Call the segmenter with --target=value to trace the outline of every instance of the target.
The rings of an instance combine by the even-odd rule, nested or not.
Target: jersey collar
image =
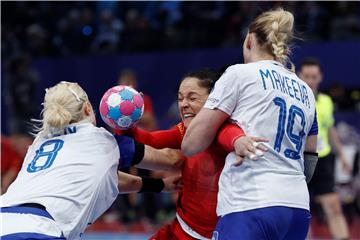
[[[284,65],[277,61],[273,60],[261,60],[258,62],[266,62],[271,63],[275,65],[284,67]]]

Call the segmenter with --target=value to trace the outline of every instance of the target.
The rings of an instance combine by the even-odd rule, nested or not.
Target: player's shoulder
[[[87,138],[91,141],[102,142],[106,142],[110,141],[114,142],[116,141],[112,133],[109,132],[109,131],[102,127],[98,127],[94,125],[91,123],[87,123],[83,124],[77,125],[79,133],[79,137],[82,136],[83,136]]]
[[[225,73],[227,72],[236,74],[240,77],[243,77],[254,72],[257,72],[259,68],[263,67],[261,66],[269,65],[269,63],[268,62],[256,61],[258,62],[254,62],[237,64],[231,66],[226,69]]]
[[[96,136],[104,138],[111,140],[115,140],[115,138],[113,134],[106,129],[102,127],[100,127],[92,126],[94,127],[94,131],[96,134]]]
[[[184,137],[185,133],[185,127],[183,121],[181,121],[181,122],[176,125],[175,124],[177,131],[178,129],[179,134],[180,132],[181,137]]]
[[[240,64],[235,64],[230,66],[226,69],[224,73],[237,73],[243,71],[243,70],[251,67],[253,66],[249,63],[240,63],[242,64],[238,63]]]
[[[238,81],[238,79],[243,78],[247,75],[249,71],[246,71],[250,68],[248,68],[248,64],[235,64],[230,66],[223,72],[222,77],[221,76],[222,81],[226,81],[232,84],[236,84]]]

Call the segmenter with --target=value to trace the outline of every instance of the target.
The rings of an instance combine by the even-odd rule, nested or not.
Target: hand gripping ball
[[[128,86],[123,85],[119,85],[111,88],[104,94],[101,100],[100,105],[100,113],[103,120],[109,126],[114,129],[126,130],[134,126],[138,122],[142,115],[144,111],[144,105],[143,98],[139,92],[132,88]]]

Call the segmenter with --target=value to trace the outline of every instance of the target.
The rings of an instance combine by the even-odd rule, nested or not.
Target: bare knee
[[[342,215],[342,208],[338,194],[334,193],[332,193],[320,197],[320,202],[325,212],[328,217],[335,217],[341,215]]]

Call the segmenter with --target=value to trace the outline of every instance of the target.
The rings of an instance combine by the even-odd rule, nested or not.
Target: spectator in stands
[[[312,179],[309,185],[309,190],[313,195],[315,201],[321,205],[325,213],[326,217],[332,236],[336,239],[349,239],[349,232],[347,223],[342,211],[342,207],[339,198],[338,193],[336,193],[334,188],[335,186],[335,156],[332,152],[332,148],[331,144],[334,146],[344,169],[348,172],[352,170],[346,159],[334,125],[333,106],[331,98],[327,95],[318,92],[320,82],[322,81],[321,65],[317,59],[308,58],[302,61],[299,77],[308,84],[316,97],[316,106],[318,125],[319,127],[317,151],[319,155],[317,166]]]
[[[351,110],[355,110],[355,104],[354,99],[351,98],[351,94],[348,92],[347,91],[343,85],[339,83],[335,83],[331,85],[328,92],[330,97],[331,97],[334,102],[335,111],[342,110],[348,111]]]
[[[11,55],[11,50],[18,47],[26,51],[31,51],[38,56],[81,54],[86,54],[92,49],[94,53],[113,53],[117,50],[134,51],[145,51],[157,49],[168,49],[202,47],[218,47],[224,45],[232,45],[239,46],[242,38],[246,35],[246,31],[240,31],[250,20],[262,10],[282,6],[293,11],[297,17],[297,27],[304,35],[304,39],[316,41],[330,39],[343,40],[360,39],[360,20],[359,16],[360,4],[356,2],[348,2],[340,1],[329,4],[317,2],[271,2],[267,1],[255,2],[181,2],[81,2],[61,4],[52,2],[5,2],[1,5],[5,10],[2,19],[2,27],[7,31],[3,33],[2,43],[7,49],[2,49],[4,53]],[[82,18],[84,14],[84,9],[92,9],[85,14],[95,15],[89,24],[85,24]],[[91,48],[90,42],[94,43]],[[96,41],[92,38],[96,36]]]
[[[26,39],[27,49],[32,56],[39,56],[46,55],[49,49],[47,47],[47,34],[44,28],[39,24],[35,23],[26,28]]]
[[[332,20],[330,24],[330,30],[331,39],[336,40],[345,40],[351,38],[356,39],[360,39],[360,21],[359,12],[357,8],[359,6],[359,2],[352,2],[342,1],[344,2],[339,2],[334,15],[332,15]]]
[[[95,52],[102,53],[114,53],[117,49],[121,39],[121,35],[124,29],[124,25],[122,21],[114,16],[113,12],[109,9],[101,10],[100,19],[100,23],[98,28],[98,32],[96,38],[95,38],[93,47]]]
[[[31,60],[29,56],[25,54],[21,54],[21,55],[14,57],[9,63],[7,67],[7,75],[5,76],[5,80],[6,96],[8,107],[10,114],[10,125],[11,134],[27,134],[31,131],[31,127],[28,123],[30,119],[35,117],[37,112],[37,107],[34,99],[36,92],[39,79],[38,75],[36,71],[30,67]]]

